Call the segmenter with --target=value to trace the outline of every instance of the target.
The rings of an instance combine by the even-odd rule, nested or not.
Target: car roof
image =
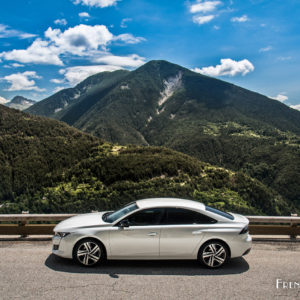
[[[203,203],[195,201],[185,199],[173,198],[151,198],[147,199],[144,199],[136,201],[137,206],[142,209],[146,208],[159,207],[179,207],[191,209],[201,210],[205,210],[205,206]]]

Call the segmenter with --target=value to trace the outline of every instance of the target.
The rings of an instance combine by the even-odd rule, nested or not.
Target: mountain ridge
[[[78,84],[73,88],[68,88],[60,91],[49,97],[45,99],[40,101],[25,111],[37,115],[42,115],[47,117],[51,117],[55,119],[61,119],[62,114],[61,112],[63,109],[66,113],[70,108],[70,107],[79,103],[82,96],[89,96],[89,93],[101,92],[101,90],[113,85],[115,80],[121,78],[126,75],[128,71],[124,70],[119,70],[112,72],[102,72],[91,76],[87,78]],[[92,89],[95,87],[96,91]]]
[[[13,99],[6,103],[4,105],[11,108],[17,109],[22,111],[25,110],[36,103],[36,101],[26,98],[22,96],[15,96]]]
[[[108,141],[124,145],[131,144],[141,145],[164,146],[187,154],[214,165],[230,169],[234,171],[241,171],[261,181],[278,192],[289,201],[300,204],[300,188],[295,182],[300,181],[300,112],[291,108],[280,102],[224,81],[196,73],[175,64],[160,60],[149,62],[137,69],[128,73],[102,94],[96,92],[92,96],[93,104],[84,111],[74,106],[67,119],[67,111],[63,112],[58,118],[79,129]],[[84,106],[88,97],[82,97],[79,102]]]

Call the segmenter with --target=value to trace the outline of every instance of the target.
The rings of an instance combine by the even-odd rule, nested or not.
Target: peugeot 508
[[[53,238],[53,253],[59,256],[72,259],[83,266],[93,266],[106,259],[155,260],[179,259],[198,260],[208,268],[219,268],[231,259],[245,255],[251,250],[251,237],[248,231],[249,220],[242,215],[224,212],[195,201],[170,198],[153,198],[133,202],[116,211],[84,214],[72,217],[61,222],[54,228],[55,234]]]

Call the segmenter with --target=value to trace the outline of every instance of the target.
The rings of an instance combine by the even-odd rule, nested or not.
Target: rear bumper
[[[249,253],[251,249],[252,245],[252,240],[251,236],[248,233],[240,235],[238,239],[234,239],[231,243],[231,258],[240,257]]]

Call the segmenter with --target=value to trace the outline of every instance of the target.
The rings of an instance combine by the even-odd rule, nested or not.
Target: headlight
[[[70,234],[69,232],[55,232],[55,235],[60,236],[62,238],[63,238]]]

